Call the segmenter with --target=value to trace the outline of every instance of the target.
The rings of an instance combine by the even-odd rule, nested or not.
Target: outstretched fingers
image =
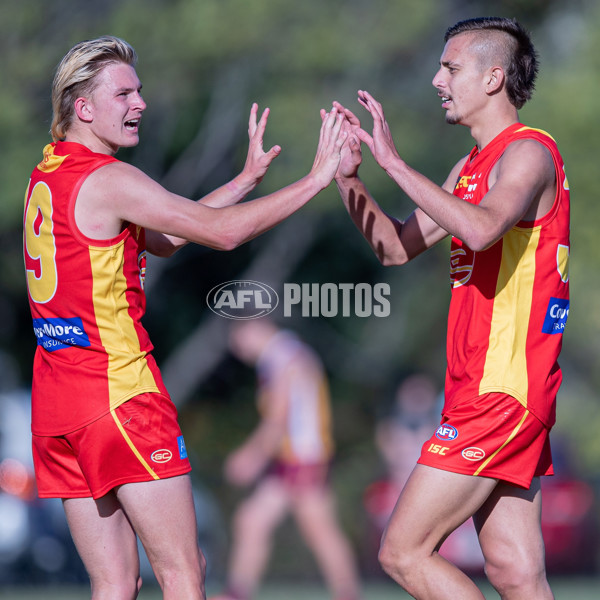
[[[353,112],[346,108],[337,101],[333,101],[333,105],[338,111],[343,112],[346,118],[350,125],[354,127],[360,127],[360,121],[356,115]]]
[[[334,147],[338,149],[342,146],[343,142],[347,136],[347,133],[342,126],[345,120],[345,115],[334,107],[331,110],[328,114],[321,128],[321,135],[325,142],[331,145],[333,142]]]
[[[257,128],[257,117],[258,105],[255,101],[251,107],[250,115],[249,118],[248,133],[250,140],[254,135]]]
[[[382,105],[368,92],[364,90],[358,90],[358,100],[372,115],[382,119],[384,118],[384,115]]]
[[[357,136],[368,146],[377,162],[381,167],[386,168],[394,160],[399,157],[391,133],[389,126],[386,120],[382,105],[376,100],[367,91],[359,90],[358,95],[359,103],[365,107],[373,117],[373,131],[371,136],[362,130],[357,131]]]
[[[317,151],[311,172],[312,176],[320,183],[323,188],[329,185],[335,174],[340,161],[340,154],[342,146],[348,134],[342,126],[345,120],[345,115],[334,107],[329,111],[320,110],[322,120]]]
[[[246,163],[244,169],[254,182],[258,183],[264,176],[274,158],[281,152],[281,146],[275,145],[266,152],[263,149],[263,140],[270,110],[268,107],[264,109],[259,121],[257,123],[258,107],[257,103],[253,103],[251,108],[248,127],[249,141],[249,145]]]

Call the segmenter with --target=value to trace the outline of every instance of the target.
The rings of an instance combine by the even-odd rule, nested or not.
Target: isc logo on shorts
[[[461,453],[463,457],[467,460],[472,461],[477,461],[481,460],[485,457],[485,453],[482,449],[475,447],[464,448]]]
[[[171,460],[173,455],[171,451],[167,449],[160,449],[154,451],[151,455],[151,461],[158,463],[165,463]]]
[[[458,436],[458,432],[456,428],[448,424],[444,424],[439,426],[434,435],[439,439],[445,441],[449,441],[453,440]]]

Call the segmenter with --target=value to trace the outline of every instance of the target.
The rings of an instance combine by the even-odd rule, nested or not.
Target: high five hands
[[[373,117],[373,130],[371,135],[362,129],[359,118],[351,111],[335,100],[330,111],[320,110],[322,122],[317,150],[310,174],[323,188],[327,187],[333,178],[351,178],[356,176],[362,160],[361,141],[366,144],[379,165],[385,170],[399,157],[381,104],[366,91],[358,90],[358,101]],[[263,138],[269,114],[269,108],[265,109],[257,123],[258,105],[254,103],[251,109],[248,132],[250,141],[244,172],[250,175],[256,183],[260,182],[274,159],[281,151],[281,147],[276,145],[266,152],[263,149]]]
[[[321,110],[322,123],[316,155],[309,175],[323,188],[328,187],[337,171],[340,160],[341,149],[348,134],[347,128],[344,124],[345,115],[341,107],[332,106],[331,111]],[[281,153],[281,146],[275,144],[267,152],[263,148],[263,142],[265,130],[270,112],[270,108],[265,108],[257,122],[258,110],[258,103],[253,103],[251,108],[248,127],[249,145],[245,164],[242,173],[251,183],[252,187],[260,183],[273,161]]]
[[[336,177],[352,177],[356,175],[362,159],[360,142],[364,142],[367,146],[378,164],[385,170],[399,157],[381,104],[366,91],[358,90],[358,101],[371,115],[373,119],[373,130],[372,135],[361,128],[360,120],[354,113],[335,100],[332,105],[345,115],[343,127],[348,134],[348,141],[342,148],[340,164]],[[322,116],[325,111],[321,111]]]

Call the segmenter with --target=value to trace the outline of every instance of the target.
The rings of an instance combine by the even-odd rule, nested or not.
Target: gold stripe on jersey
[[[113,246],[107,247],[89,246],[90,263],[93,275],[93,299],[96,321],[101,342],[108,355],[108,366],[107,373],[110,409],[115,408],[121,403],[131,397],[131,381],[139,382],[135,390],[135,395],[146,392],[159,392],[153,375],[146,361],[145,354],[140,347],[138,336],[128,310],[129,306],[126,295],[127,283],[123,268],[124,264],[125,240]]]
[[[541,129],[525,126],[523,126],[515,131],[515,133],[519,133],[525,131],[532,131],[540,133],[550,139],[556,144],[556,140],[546,131]]]
[[[502,243],[502,255],[497,282],[490,329],[488,349],[486,355],[483,375],[479,387],[479,394],[502,391],[515,397],[527,408],[528,379],[526,346],[532,300],[536,266],[536,253],[542,228],[538,226],[530,229],[515,227],[504,236]]]

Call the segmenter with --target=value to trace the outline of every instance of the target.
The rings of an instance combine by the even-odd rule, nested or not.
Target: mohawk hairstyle
[[[499,17],[480,17],[460,21],[447,29],[444,38],[445,42],[455,36],[465,32],[500,32],[508,36],[505,48],[510,61],[505,65],[506,83],[506,89],[509,99],[518,110],[530,99],[535,87],[535,81],[539,69],[538,56],[531,40],[529,32],[514,19]]]

